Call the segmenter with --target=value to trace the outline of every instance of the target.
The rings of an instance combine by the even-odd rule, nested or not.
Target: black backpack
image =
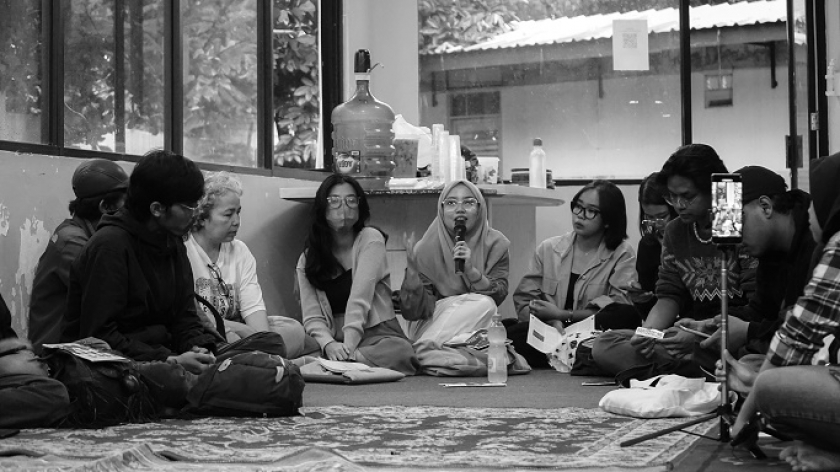
[[[60,427],[81,428],[100,428],[125,423],[147,422],[157,418],[162,408],[154,399],[137,368],[135,362],[124,361],[91,362],[62,349],[48,350],[46,361],[50,368],[51,376],[66,386],[70,400],[70,412]]]
[[[298,367],[279,355],[258,351],[238,352],[226,357],[223,352],[217,363],[200,375],[198,382],[190,391],[187,397],[188,406],[184,410],[185,415],[210,416],[263,417],[276,417],[297,415],[302,404],[302,396],[305,383]]]

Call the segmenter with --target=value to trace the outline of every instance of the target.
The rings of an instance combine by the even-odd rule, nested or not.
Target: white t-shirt
[[[191,233],[185,244],[192,269],[195,286],[195,292],[211,303],[225,319],[242,322],[251,314],[266,309],[257,277],[255,258],[244,243],[238,240],[222,243],[218,259],[214,264],[200,246]],[[211,267],[216,267],[227,289],[222,288]],[[212,320],[213,316],[204,306],[199,304],[206,315]]]

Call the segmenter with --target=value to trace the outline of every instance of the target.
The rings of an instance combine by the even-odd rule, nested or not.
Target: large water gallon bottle
[[[336,171],[374,177],[389,177],[394,166],[393,159],[395,150],[393,146],[394,134],[392,129],[395,118],[394,110],[388,105],[376,99],[370,92],[371,63],[370,52],[366,49],[360,49],[355,53],[354,67],[356,86],[356,91],[348,101],[335,107],[331,114],[333,146],[332,151]]]
[[[546,172],[546,155],[542,146],[542,140],[536,137],[533,141],[533,148],[530,154],[529,161],[529,186],[536,188],[546,188],[547,179]]]
[[[500,314],[496,313],[491,319],[490,325],[488,329],[488,339],[489,343],[488,352],[488,382],[493,383],[506,383],[507,379],[507,352],[506,343],[507,335],[505,326],[502,323]]]

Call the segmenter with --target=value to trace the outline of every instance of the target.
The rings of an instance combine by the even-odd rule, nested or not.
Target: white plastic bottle
[[[547,181],[546,170],[546,155],[542,146],[542,140],[536,137],[533,141],[533,148],[530,154],[529,181],[529,186],[536,188],[546,188]]]
[[[506,343],[507,335],[505,326],[501,323],[501,315],[497,312],[491,319],[490,325],[488,328],[488,339],[489,343],[488,352],[488,382],[493,383],[506,383],[507,379],[507,352]]]

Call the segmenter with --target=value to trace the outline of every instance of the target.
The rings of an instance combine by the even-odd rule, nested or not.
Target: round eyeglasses
[[[577,203],[571,205],[571,210],[573,214],[581,217],[586,220],[591,220],[601,214],[600,210],[595,208],[591,208],[585,207]]]
[[[334,209],[338,209],[344,204],[349,208],[354,209],[358,207],[359,203],[359,197],[355,195],[349,195],[344,197],[333,195],[327,197],[327,201],[329,208]]]
[[[442,204],[444,211],[455,211],[460,204],[466,211],[474,211],[478,207],[479,203],[477,199],[473,198],[465,198],[464,200],[460,201],[454,198],[448,198],[443,201]]]

